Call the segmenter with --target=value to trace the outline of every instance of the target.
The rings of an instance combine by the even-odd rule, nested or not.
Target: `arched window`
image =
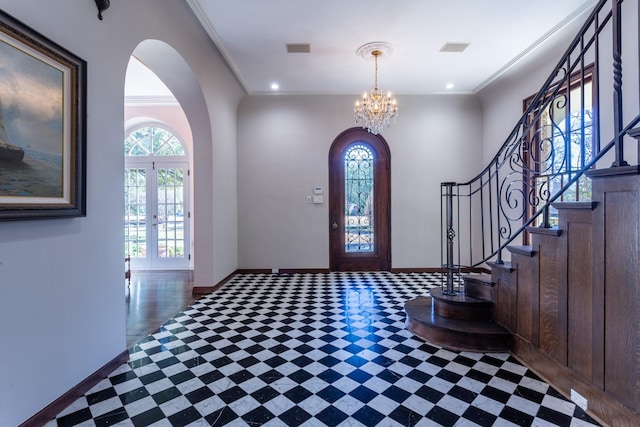
[[[177,137],[167,130],[159,127],[146,126],[138,129],[130,133],[125,140],[125,156],[182,156],[186,155],[183,145]]]

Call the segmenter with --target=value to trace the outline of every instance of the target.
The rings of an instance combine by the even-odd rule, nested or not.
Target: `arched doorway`
[[[191,191],[192,211],[191,226],[192,236],[197,233],[198,238],[192,238],[191,267],[193,271],[194,288],[206,287],[221,280],[217,277],[225,275],[216,272],[219,258],[214,256],[214,250],[218,247],[225,247],[225,238],[214,239],[215,230],[228,230],[223,226],[227,224],[225,215],[215,215],[218,211],[214,202],[216,175],[212,166],[214,164],[212,126],[210,110],[199,82],[188,63],[179,52],[163,41],[149,39],[141,42],[132,53],[137,58],[163,82],[173,95],[184,112],[191,133],[192,143],[190,152],[191,158]],[[167,120],[156,117],[166,124]],[[184,132],[179,133],[184,136]]]
[[[124,141],[125,167],[125,255],[130,257],[133,268],[166,269],[188,269],[190,265],[190,258],[189,161],[185,146],[175,134],[166,128],[153,124],[138,127],[130,131]]]
[[[333,141],[329,154],[329,229],[330,269],[334,271],[377,271],[391,270],[390,183],[390,153],[387,143],[381,135],[374,135],[361,128],[352,128],[342,133]]]

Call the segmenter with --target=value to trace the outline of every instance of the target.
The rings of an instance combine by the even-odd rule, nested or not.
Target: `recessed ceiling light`
[[[275,82],[271,84],[271,89],[274,90],[278,90],[279,88],[279,87],[278,83]]]
[[[453,83],[449,83],[446,85],[446,89],[452,89],[454,88],[454,84]]]

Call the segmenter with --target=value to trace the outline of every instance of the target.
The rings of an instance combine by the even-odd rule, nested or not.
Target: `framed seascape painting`
[[[0,220],[13,220],[86,216],[86,62],[0,10]]]

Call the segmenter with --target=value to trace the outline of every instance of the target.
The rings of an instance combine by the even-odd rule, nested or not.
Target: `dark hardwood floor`
[[[135,344],[155,330],[181,310],[191,304],[196,298],[192,296],[193,280],[193,271],[133,271],[131,277],[131,284],[126,293],[127,321],[126,320],[127,348],[131,348]]]

